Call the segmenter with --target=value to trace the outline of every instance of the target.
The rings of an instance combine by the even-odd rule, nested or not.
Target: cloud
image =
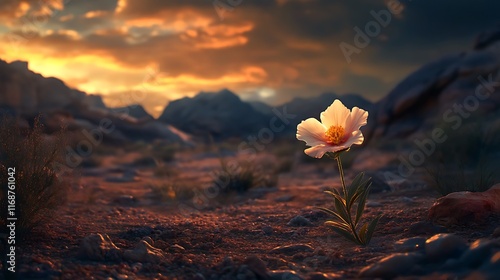
[[[173,98],[193,95],[202,90],[211,91],[226,88],[274,103],[282,102],[297,96],[316,95],[327,91],[358,92],[373,100],[383,97],[396,83],[421,65],[446,53],[468,49],[475,35],[498,22],[496,11],[500,7],[499,3],[483,0],[469,4],[447,1],[438,3],[422,1],[402,1],[405,8],[399,17],[393,16],[390,23],[358,54],[353,54],[352,63],[347,63],[339,47],[340,42],[353,43],[356,25],[361,28],[374,19],[370,12],[387,9],[385,0],[332,1],[328,0],[243,0],[239,6],[226,12],[223,21],[218,15],[211,1],[178,0],[164,1],[151,0],[47,1],[44,9],[35,1],[19,1],[7,0],[0,3],[0,35],[7,44],[0,46],[4,60],[29,60],[33,68],[43,74],[56,76],[83,90],[106,94],[107,100],[119,93],[137,90],[147,68],[155,64],[160,74],[157,83],[148,90],[159,101],[147,103],[152,108]],[[44,11],[48,13],[33,29],[20,19]],[[264,94],[273,90],[273,95]]]

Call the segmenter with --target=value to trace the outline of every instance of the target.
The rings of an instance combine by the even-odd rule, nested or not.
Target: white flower
[[[362,144],[365,138],[359,128],[367,124],[368,112],[355,106],[351,112],[341,101],[337,99],[320,115],[321,122],[314,118],[310,118],[300,123],[297,127],[297,132],[296,136],[298,140],[304,141],[310,148],[306,149],[305,153],[311,157],[320,158],[327,152],[336,152],[349,149],[353,144],[358,145]]]

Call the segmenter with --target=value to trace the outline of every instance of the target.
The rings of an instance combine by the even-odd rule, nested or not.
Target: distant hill
[[[142,105],[137,104],[133,104],[128,106],[116,108],[111,108],[110,111],[111,111],[118,114],[126,114],[130,116],[139,120],[152,120],[155,118],[152,116],[146,111]]]
[[[266,125],[268,121],[265,115],[254,108],[249,104],[243,101],[234,93],[226,89],[216,92],[202,92],[192,98],[187,97],[170,102],[164,110],[158,120],[171,125],[185,132],[202,137],[212,137],[217,140],[232,137],[242,137],[255,132]]]
[[[112,131],[104,134],[106,140],[115,141],[123,141],[138,140],[151,141],[155,139],[160,139],[170,142],[183,142],[180,136],[170,130],[168,126],[155,120],[140,106],[131,106],[119,109],[111,109],[106,107],[100,96],[96,95],[89,95],[83,92],[69,87],[62,81],[53,77],[45,77],[29,70],[27,62],[17,61],[10,63],[0,60],[0,115],[8,115],[28,119],[40,115],[48,129],[53,130],[65,126],[68,130],[83,131],[98,131],[103,121],[110,122],[113,127]]]

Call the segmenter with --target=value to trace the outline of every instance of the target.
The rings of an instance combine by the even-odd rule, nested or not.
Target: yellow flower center
[[[330,126],[326,132],[325,131],[326,142],[329,144],[334,145],[338,145],[345,142],[344,136],[345,132],[345,131],[344,127],[340,126]]]

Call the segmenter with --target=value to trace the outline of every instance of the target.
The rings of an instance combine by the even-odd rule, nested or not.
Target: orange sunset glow
[[[59,78],[70,86],[89,93],[102,95],[109,106],[121,106],[118,96],[134,91],[145,91],[144,98],[137,101],[156,117],[169,101],[186,96],[192,96],[201,91],[216,91],[226,87],[247,100],[257,100],[276,105],[298,96],[313,96],[332,91],[340,93],[356,92],[371,100],[377,100],[387,92],[403,77],[419,66],[421,58],[429,59],[456,48],[449,40],[431,50],[421,47],[428,43],[422,40],[410,44],[409,34],[400,34],[402,26],[413,24],[418,18],[416,14],[408,14],[407,4],[400,3],[398,13],[393,15],[392,22],[370,41],[370,46],[352,54],[350,64],[339,46],[343,41],[352,45],[356,26],[362,27],[373,19],[371,12],[390,8],[386,2],[364,3],[363,10],[353,4],[336,1],[243,1],[235,7],[220,5],[215,1],[154,1],[114,0],[92,1],[64,0],[7,0],[0,3],[0,35],[5,43],[0,46],[0,57],[9,62],[16,60],[28,61],[30,69],[43,75]],[[454,41],[470,40],[469,36],[461,36]],[[397,46],[409,46],[403,50]],[[419,13],[415,7],[413,13]]]

